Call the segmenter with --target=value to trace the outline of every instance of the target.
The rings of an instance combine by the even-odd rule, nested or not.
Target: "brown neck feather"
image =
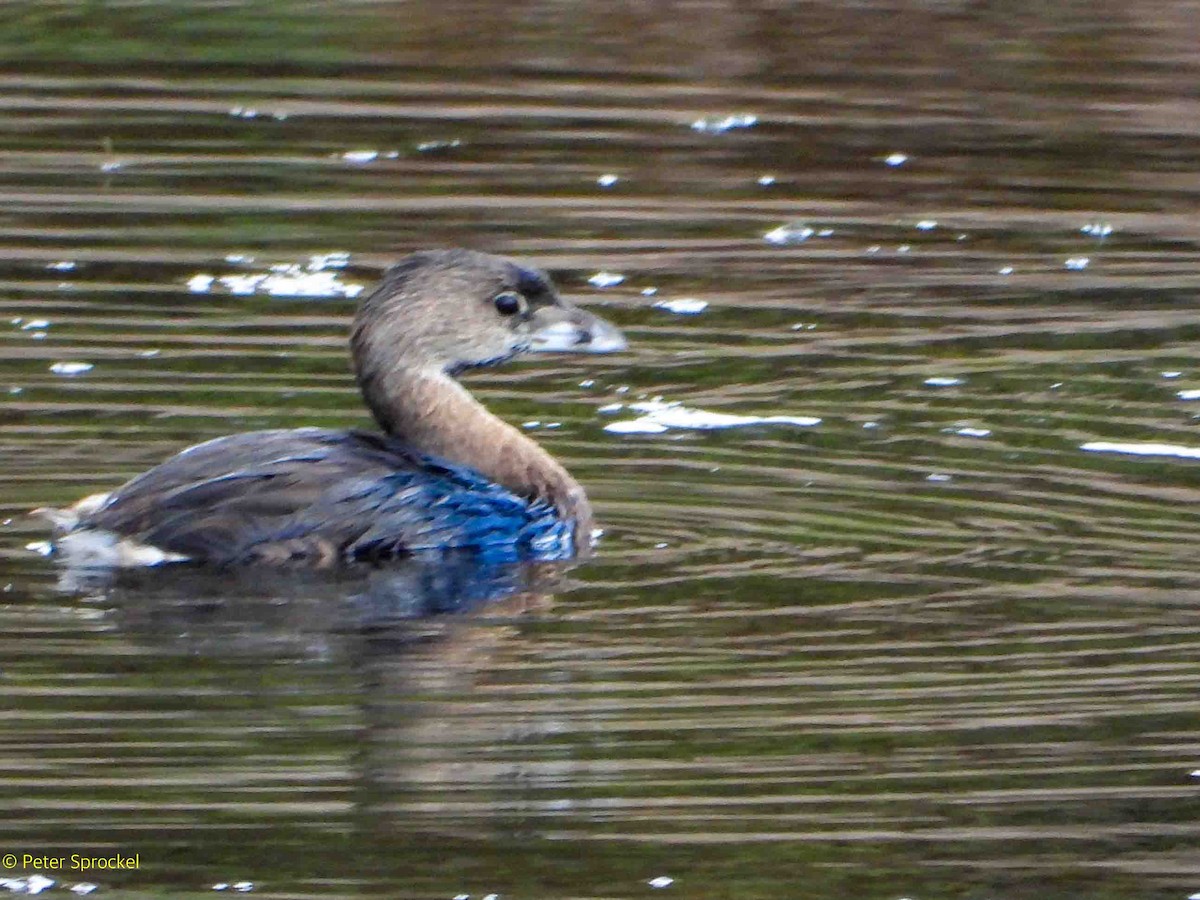
[[[488,411],[452,378],[442,373],[395,368],[384,375],[360,382],[368,405],[385,431],[408,442],[415,449],[471,468],[517,494],[532,499],[543,499],[554,505],[566,519],[575,523],[575,545],[581,549],[588,547],[593,524],[591,507],[583,489],[555,459],[535,442]]]

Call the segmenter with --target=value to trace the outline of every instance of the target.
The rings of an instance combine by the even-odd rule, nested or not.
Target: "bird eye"
[[[497,310],[501,315],[508,316],[514,315],[520,311],[522,307],[522,298],[520,294],[510,291],[506,291],[497,295],[493,298],[493,302]]]

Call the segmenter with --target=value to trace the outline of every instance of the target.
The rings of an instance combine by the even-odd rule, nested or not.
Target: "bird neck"
[[[395,368],[380,377],[359,380],[367,404],[383,429],[419,451],[473,469],[490,480],[530,500],[543,499],[557,508],[564,519],[574,523],[577,549],[589,546],[593,514],[584,490],[554,458],[526,435],[488,411],[462,386],[443,372]]]

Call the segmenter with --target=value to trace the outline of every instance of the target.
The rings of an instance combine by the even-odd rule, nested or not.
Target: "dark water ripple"
[[[1194,12],[1184,3],[990,9],[939,4],[404,4],[280,4],[269,15],[242,4],[111,6],[105,28],[81,5],[19,10],[0,31],[0,371],[0,763],[0,852],[142,854],[138,872],[58,873],[52,895],[85,880],[114,896],[213,896],[213,885],[254,882],[254,894],[281,897],[642,897],[665,875],[674,892],[703,897],[1185,897],[1200,889],[1198,784],[1197,437],[1200,247]],[[596,500],[606,532],[598,558],[568,573],[412,567],[369,573],[133,573],[112,584],[72,583],[29,547],[46,535],[26,511],[108,489],[187,444],[240,429],[364,425],[343,349],[353,292],[404,251],[431,245],[468,245],[527,257],[550,269],[566,294],[618,321],[633,343],[620,357],[544,360],[471,376],[470,388],[566,461]],[[614,433],[658,401],[712,414],[820,417],[820,425]],[[674,315],[656,302],[703,299],[699,315]],[[601,270],[624,278],[606,289],[588,281]],[[421,601],[455,614],[412,618]]]

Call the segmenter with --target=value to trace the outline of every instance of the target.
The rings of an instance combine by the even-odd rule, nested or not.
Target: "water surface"
[[[963,897],[1185,897],[1199,889],[1197,536],[1200,247],[1196,24],[1188,3],[976,6],[930,3],[554,3],[28,5],[0,25],[0,444],[0,631],[4,632],[0,851],[141,855],[137,872],[0,871],[123,896],[211,896],[215,885],[276,897]],[[586,484],[606,531],[598,558],[568,572],[424,567],[332,575],[143,573],[63,591],[57,567],[26,546],[47,536],[26,511],[108,489],[192,442],[251,428],[365,425],[344,352],[354,294],[405,251],[456,244],[520,256],[548,268],[568,296],[619,323],[632,349],[615,357],[541,359],[470,376],[469,388],[548,447]]]

